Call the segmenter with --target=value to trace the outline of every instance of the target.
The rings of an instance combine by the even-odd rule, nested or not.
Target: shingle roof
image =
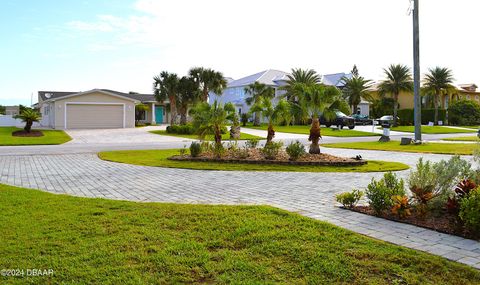
[[[228,85],[228,87],[240,87],[247,86],[255,82],[262,83],[269,86],[277,86],[278,84],[277,82],[281,80],[286,80],[287,73],[282,71],[276,70],[272,70],[270,69],[245,77],[232,81]]]
[[[97,89],[99,90],[115,94],[119,96],[127,97],[128,98],[137,100],[143,102],[155,102],[155,96],[152,94],[130,94],[112,90],[106,89]],[[44,91],[38,91],[38,94],[42,100],[43,101],[51,99],[58,99],[67,96],[79,93],[82,93],[80,92],[72,92]]]
[[[38,94],[42,100],[43,101],[50,99],[54,99],[59,98],[70,95],[75,94],[80,92],[71,92],[47,91],[38,91]]]

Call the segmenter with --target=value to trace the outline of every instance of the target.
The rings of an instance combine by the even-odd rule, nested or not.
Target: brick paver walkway
[[[151,201],[181,203],[226,204],[267,204],[298,213],[313,218],[329,222],[347,229],[388,242],[428,252],[453,260],[480,268],[480,242],[436,232],[418,227],[385,220],[336,208],[334,197],[336,193],[349,191],[354,187],[365,187],[373,177],[379,178],[383,173],[307,173],[241,172],[201,171],[136,166],[102,161],[96,155],[92,154],[32,155],[0,156],[0,183],[45,190],[54,193],[61,193],[86,197],[96,197],[137,201]],[[400,161],[413,165],[418,158],[418,154],[361,151],[365,158]],[[448,156],[432,155],[423,155],[426,159],[437,160]],[[360,152],[353,150],[341,150],[343,155],[352,155]],[[341,151],[331,149],[326,152],[335,153]],[[404,176],[409,172],[405,171],[399,174]]]

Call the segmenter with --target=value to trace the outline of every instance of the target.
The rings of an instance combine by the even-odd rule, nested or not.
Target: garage
[[[125,106],[122,104],[82,104],[68,103],[66,106],[66,129],[91,129],[124,128],[125,121],[124,120],[124,110]]]

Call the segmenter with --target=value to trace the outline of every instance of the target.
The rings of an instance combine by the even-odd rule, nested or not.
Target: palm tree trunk
[[[396,127],[398,123],[397,121],[398,107],[398,100],[399,94],[394,94],[394,106],[393,123],[393,127]]]
[[[260,126],[260,117],[258,112],[255,112],[254,115],[254,126]]]
[[[204,102],[208,102],[208,89],[205,85],[203,89],[203,94],[202,98]]]
[[[174,125],[176,124],[177,110],[175,97],[171,97],[169,98],[170,104],[170,110],[171,116],[170,125]]]
[[[269,122],[267,136],[267,142],[265,143],[270,143],[273,139],[275,135],[275,130],[274,132],[273,126],[271,122]]]
[[[437,125],[438,123],[438,111],[439,105],[438,98],[439,100],[439,95],[437,92],[434,96],[434,109],[435,107],[434,116],[434,125]]]
[[[215,132],[214,137],[216,146],[222,145],[221,144],[221,136],[222,138],[221,130],[219,126],[215,126]]]
[[[33,121],[31,121],[27,120],[24,129],[27,133],[30,133],[31,132],[31,128],[33,124]]]
[[[352,114],[357,114],[358,105],[353,105],[353,110]]]
[[[310,154],[320,154],[319,140],[321,137],[320,123],[318,118],[314,117],[312,121],[310,132],[309,141],[311,141],[311,143],[309,151]]]

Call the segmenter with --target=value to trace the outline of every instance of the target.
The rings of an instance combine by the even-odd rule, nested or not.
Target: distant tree
[[[142,115],[147,111],[149,110],[149,107],[147,105],[143,104],[137,104],[135,107],[135,117],[136,125],[138,125],[140,120],[142,119]]]
[[[201,98],[204,102],[208,101],[209,92],[211,91],[218,95],[222,95],[223,91],[227,86],[227,82],[224,77],[222,73],[209,68],[197,67],[193,67],[195,68],[190,69],[189,74],[195,81],[202,94]]]
[[[345,99],[347,100],[352,109],[352,113],[356,113],[359,105],[362,99],[369,100],[371,99],[370,92],[368,91],[372,84],[372,81],[364,79],[363,77],[359,75],[358,69],[355,64],[351,72],[352,74],[352,78],[344,77],[342,79],[344,83],[344,87],[342,91]]]
[[[5,115],[6,114],[6,110],[5,106],[0,105],[0,114]]]
[[[442,95],[451,93],[457,89],[452,84],[454,80],[453,75],[451,70],[447,68],[436,67],[428,70],[430,71],[425,75],[424,83],[424,87],[427,93],[429,92],[433,95],[434,101],[433,99],[435,111],[434,116],[434,124],[437,125],[438,123],[438,111],[440,102],[440,96]]]
[[[298,109],[302,116],[311,119],[312,123],[311,124],[309,140],[311,143],[309,153],[314,154],[320,154],[319,139],[321,138],[320,121],[320,117],[322,116],[328,120],[336,117],[336,111],[343,111],[348,112],[348,105],[341,95],[341,93],[335,86],[326,86],[322,84],[310,84],[298,83],[293,86],[294,94],[299,99],[298,102],[293,105],[293,107]]]
[[[15,116],[16,119],[20,119],[27,124],[25,126],[24,128],[25,132],[30,133],[33,123],[36,122],[40,121],[41,117],[41,115],[39,113],[32,109],[28,108],[26,108],[20,114]]]
[[[267,139],[266,143],[270,143],[273,139],[275,135],[274,126],[280,120],[284,114],[289,114],[290,104],[287,100],[283,99],[279,101],[275,107],[274,107],[272,103],[272,99],[268,97],[261,97],[258,102],[255,103],[250,110],[252,112],[256,112],[261,113],[262,116],[268,120]]]
[[[177,98],[179,90],[179,79],[176,73],[170,73],[166,71],[162,71],[159,75],[154,77],[153,88],[155,96],[157,101],[163,102],[168,98],[170,106],[171,121],[170,124],[172,125],[176,124],[177,110]]]
[[[196,83],[194,79],[190,76],[183,76],[179,81],[178,92],[177,99],[178,111],[180,115],[180,124],[184,126],[187,122],[188,108],[193,105],[197,103],[200,99],[200,94],[198,91]]]
[[[266,98],[273,99],[275,96],[275,89],[262,83],[256,82],[253,83],[244,88],[245,93],[250,96],[245,99],[246,104],[250,106],[258,103],[263,99],[261,98]],[[255,111],[254,116],[254,126],[259,126],[260,124],[260,113]]]
[[[387,78],[381,82],[379,86],[379,92],[381,96],[385,96],[386,94],[390,94],[394,100],[393,119],[393,125],[396,126],[398,125],[397,119],[398,107],[398,99],[401,92],[413,92],[413,83],[412,76],[410,70],[407,66],[399,64],[396,65],[392,64],[387,68],[383,70]]]

